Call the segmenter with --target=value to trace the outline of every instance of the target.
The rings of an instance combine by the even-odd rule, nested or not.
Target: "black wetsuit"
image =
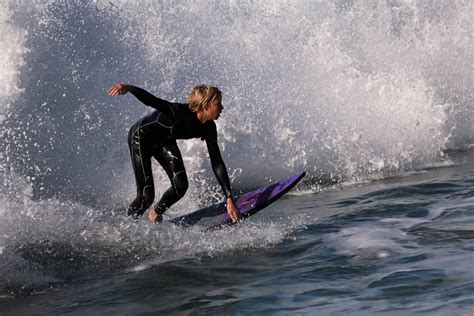
[[[204,123],[198,120],[196,113],[190,110],[188,104],[172,103],[154,96],[141,88],[134,87],[129,91],[143,103],[157,110],[141,119],[131,127],[128,136],[128,140],[137,187],[137,196],[128,209],[128,215],[135,217],[141,216],[153,202],[155,195],[153,178],[151,166],[151,157],[155,158],[165,170],[171,182],[171,187],[167,189],[160,200],[155,206],[156,213],[162,214],[173,204],[183,197],[188,187],[188,181],[182,157],[175,139],[201,138],[206,141],[213,170],[219,182],[226,197],[232,195],[228,174],[220,153],[217,141],[217,134],[215,122],[211,121]]]

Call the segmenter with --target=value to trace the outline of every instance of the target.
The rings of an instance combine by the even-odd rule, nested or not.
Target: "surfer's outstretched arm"
[[[136,98],[146,105],[154,108],[173,119],[174,115],[173,110],[170,102],[156,97],[145,90],[135,86],[126,84],[115,84],[115,85],[108,89],[109,95],[115,96],[113,95],[122,95],[128,92],[132,93]]]
[[[240,217],[240,213],[238,209],[233,200],[229,177],[227,171],[226,167],[222,158],[217,141],[217,133],[215,133],[212,137],[206,138],[206,142],[210,158],[213,171],[221,187],[226,198],[226,202],[227,210],[233,222],[236,222]]]

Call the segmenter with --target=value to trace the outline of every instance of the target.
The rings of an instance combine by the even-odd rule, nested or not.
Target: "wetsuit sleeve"
[[[210,128],[209,134],[205,139],[210,158],[213,171],[219,183],[222,188],[225,197],[232,196],[232,194],[229,177],[227,171],[227,170],[221,155],[217,140],[217,133],[216,128],[214,123],[212,128]]]
[[[160,112],[172,118],[174,117],[174,113],[172,108],[172,104],[168,101],[158,98],[141,88],[133,86],[129,91],[140,101],[146,105],[154,108]]]

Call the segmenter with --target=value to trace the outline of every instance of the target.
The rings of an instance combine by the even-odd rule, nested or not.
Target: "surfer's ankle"
[[[132,218],[135,219],[139,219],[144,214],[146,210],[141,209],[131,206],[130,206],[127,211],[127,215]]]
[[[152,222],[157,223],[161,223],[163,220],[162,215],[158,213],[155,209],[151,208],[149,212],[148,217]]]

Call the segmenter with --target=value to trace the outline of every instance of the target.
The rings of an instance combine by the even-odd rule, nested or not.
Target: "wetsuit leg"
[[[152,147],[141,142],[139,126],[133,126],[130,130],[128,137],[128,142],[130,150],[131,158],[136,181],[137,191],[137,196],[128,209],[128,215],[138,219],[149,207],[153,202],[155,196],[153,178],[151,166],[151,151]]]
[[[171,187],[166,190],[159,202],[155,206],[156,213],[162,214],[170,207],[185,195],[188,188],[188,181],[182,157],[179,149],[175,141],[173,140],[161,145],[155,146],[153,149],[153,155],[163,168],[167,174],[171,182]]]

